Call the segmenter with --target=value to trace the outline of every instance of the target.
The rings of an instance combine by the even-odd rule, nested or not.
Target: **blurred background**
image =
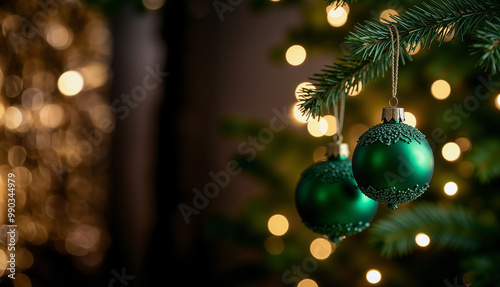
[[[489,247],[485,250],[452,248],[433,244],[430,225],[411,233],[414,251],[404,256],[383,256],[369,229],[335,245],[305,227],[295,209],[294,192],[302,171],[312,164],[325,159],[326,146],[337,129],[333,114],[320,120],[303,118],[297,108],[298,95],[313,75],[349,51],[343,40],[356,23],[399,13],[420,1],[362,1],[336,8],[317,0],[144,0],[140,1],[96,0],[25,0],[0,3],[0,132],[0,184],[3,190],[0,199],[0,286],[199,286],[209,284],[216,286],[471,286],[472,278],[485,280],[487,286],[498,286],[498,277],[492,275],[500,260],[499,248]],[[434,151],[436,166],[430,189],[416,202],[463,206],[478,222],[497,227],[500,209],[499,178],[500,83],[498,77],[478,69],[468,53],[468,37],[412,52],[414,60],[399,67],[399,104],[405,108],[407,121],[425,134]],[[390,96],[390,77],[383,77],[347,97],[343,136],[353,152],[358,136],[380,121],[380,113]],[[15,279],[9,278],[8,179],[9,172],[15,175],[15,221],[17,225]],[[412,201],[393,212],[381,205],[372,223],[417,205]],[[485,238],[469,235],[470,247]]]

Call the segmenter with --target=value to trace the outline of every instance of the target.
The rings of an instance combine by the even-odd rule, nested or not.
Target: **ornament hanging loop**
[[[393,108],[397,107],[398,103],[398,98],[396,97],[391,97],[388,102],[390,107]],[[395,100],[395,104],[392,103],[392,100]]]
[[[400,44],[400,40],[399,33],[397,27],[393,24],[391,23],[387,25],[390,33],[391,41],[391,55],[392,77],[392,96],[390,100],[389,101],[389,105],[392,107],[397,107],[398,101],[396,94],[397,94],[398,69],[399,62]],[[394,44],[394,38],[392,28],[394,28],[394,32],[396,33],[396,42],[397,49],[395,49]],[[395,105],[392,105],[391,102],[392,99],[395,99],[396,101]]]

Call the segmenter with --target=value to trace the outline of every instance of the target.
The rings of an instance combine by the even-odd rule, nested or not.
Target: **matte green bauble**
[[[383,203],[387,203],[390,209],[396,209],[397,205],[411,201],[422,195],[428,187],[434,170],[434,160],[432,151],[423,134],[417,129],[402,122],[405,116],[392,116],[404,113],[401,108],[389,108],[400,110],[383,117],[384,122],[371,128],[360,137],[354,151],[352,161],[353,173],[359,188],[365,195],[374,200]]]
[[[339,157],[332,156],[328,160],[314,164],[303,172],[297,187],[295,197],[297,210],[303,221],[306,226],[315,232],[327,236],[332,242],[338,242],[342,240],[344,236],[348,236],[359,232],[368,227],[377,209],[377,203],[367,197],[359,190],[352,174],[352,167],[351,162],[347,157],[337,156]]]

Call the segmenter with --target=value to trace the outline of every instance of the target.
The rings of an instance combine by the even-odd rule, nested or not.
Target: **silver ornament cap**
[[[347,143],[338,143],[332,142],[327,144],[327,150],[326,154],[327,158],[334,157],[339,157],[348,158],[350,154],[349,148]]]
[[[404,108],[390,107],[384,107],[382,111],[382,115],[381,120],[386,123],[391,122],[392,120],[396,122],[404,122],[405,118],[404,113]]]

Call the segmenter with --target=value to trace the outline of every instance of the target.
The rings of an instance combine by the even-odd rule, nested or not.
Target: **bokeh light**
[[[423,233],[418,233],[415,237],[415,241],[417,245],[421,247],[425,247],[429,245],[430,243],[430,238],[427,234]]]
[[[297,287],[318,287],[318,285],[314,280],[310,279],[305,279],[301,280],[298,284]]]
[[[53,47],[60,50],[67,48],[71,45],[73,36],[71,31],[65,26],[58,23],[49,23],[45,28],[46,38],[47,42]]]
[[[327,128],[324,134],[326,136],[332,136],[337,133],[337,122],[336,118],[332,115],[327,115],[323,117],[327,124]]]
[[[456,194],[458,190],[458,187],[456,183],[451,181],[449,182],[447,182],[444,186],[444,193],[449,196],[452,196]]]
[[[286,54],[285,56],[288,63],[293,66],[297,66],[302,64],[305,61],[306,57],[306,51],[304,47],[300,45],[293,45],[287,49]]]
[[[498,109],[500,109],[500,93],[495,99],[495,104]]]
[[[404,122],[409,125],[413,127],[416,127],[417,121],[415,116],[410,112],[404,112],[405,117],[405,121]]]
[[[319,260],[322,260],[328,258],[333,251],[332,244],[327,239],[323,238],[318,238],[314,240],[313,240],[310,245],[310,249],[311,255],[315,258]]]
[[[305,89],[315,90],[315,86],[312,83],[308,82],[302,82],[296,87],[295,91],[295,95],[296,99],[300,101],[302,96],[306,95],[306,93],[302,90]]]
[[[464,137],[460,137],[455,140],[455,144],[456,142],[460,148],[461,151],[464,152],[471,150],[472,146],[471,142],[468,138]]]
[[[75,71],[68,71],[66,72],[65,72],[59,77],[57,85],[61,93],[67,96],[73,96],[77,94],[83,89],[84,81],[82,76],[79,72]]]
[[[334,27],[339,27],[343,26],[346,22],[348,17],[348,13],[344,7],[339,7],[331,9],[327,12],[327,20],[330,25]]]
[[[450,95],[451,91],[451,87],[449,83],[447,81],[440,79],[441,80],[436,80],[431,86],[431,93],[433,97],[439,100],[443,100],[447,98]]]
[[[449,161],[453,161],[457,160],[460,156],[461,152],[460,147],[454,142],[449,142],[445,144],[442,149],[442,155],[445,160]]]
[[[375,269],[370,269],[366,274],[366,279],[369,283],[374,284],[380,283],[382,276],[379,270]]]
[[[161,8],[165,3],[166,0],[142,0],[143,5],[148,9],[151,10],[157,10]]]
[[[301,110],[300,109],[300,104],[295,104],[292,109],[292,113],[293,115],[295,120],[300,123],[307,123],[311,118],[303,114]]]
[[[284,242],[280,237],[276,236],[270,236],[265,240],[264,245],[264,246],[266,250],[269,254],[276,255],[281,254],[284,250],[284,246],[285,248]]]
[[[289,223],[286,217],[280,214],[276,214],[272,216],[271,216],[269,220],[268,221],[268,228],[271,234],[278,236],[284,235],[288,230],[289,226]]]
[[[392,9],[387,9],[383,11],[382,11],[379,17],[379,20],[383,22],[385,21],[394,22],[396,21],[390,17],[391,15],[394,16],[398,16],[399,14],[396,10]]]
[[[320,137],[325,135],[328,130],[328,122],[323,118],[318,119],[312,119],[308,121],[307,125],[307,129],[310,135],[314,136],[315,137]]]

